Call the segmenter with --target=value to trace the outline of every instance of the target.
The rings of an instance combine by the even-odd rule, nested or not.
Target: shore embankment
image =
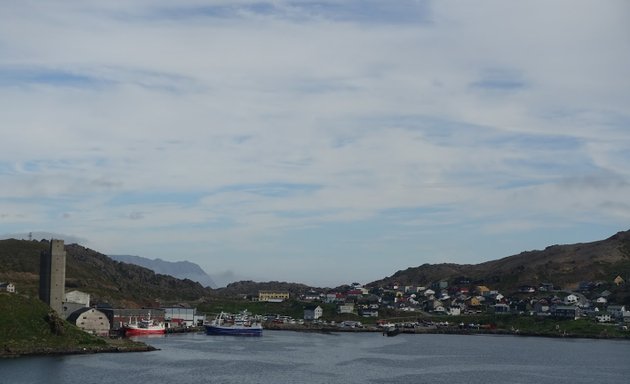
[[[630,335],[613,335],[605,331],[597,334],[589,334],[574,332],[567,332],[562,330],[539,332],[530,330],[510,329],[466,328],[455,326],[446,327],[424,326],[418,326],[414,327],[399,327],[400,334],[438,334],[461,335],[503,335],[533,337],[568,338],[609,339],[615,339],[626,340],[630,339]],[[266,323],[263,328],[271,330],[281,330],[301,332],[317,332],[324,333],[351,332],[360,333],[365,332],[384,333],[384,328],[375,326],[351,327],[343,327],[332,325],[304,324],[296,324]]]
[[[45,356],[68,355],[103,353],[150,352],[158,349],[150,345],[125,339],[110,339],[105,345],[83,346],[59,347],[46,347],[48,346],[23,348],[17,347],[11,347],[5,346],[0,352],[0,358],[10,358],[30,356]]]

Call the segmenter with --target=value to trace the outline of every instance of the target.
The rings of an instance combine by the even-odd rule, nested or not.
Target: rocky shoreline
[[[512,336],[535,337],[560,338],[606,339],[629,340],[630,335],[623,337],[610,335],[606,333],[602,333],[598,335],[586,335],[574,333],[554,332],[536,332],[516,330],[498,329],[463,329],[456,327],[415,327],[413,328],[400,328],[400,334],[438,334],[461,335],[501,335]],[[281,324],[272,323],[265,324],[264,328],[270,330],[284,330],[300,332],[310,332],[329,333],[350,332],[361,333],[366,332],[379,333],[383,333],[383,329],[374,326],[358,327],[339,327],[327,325],[313,325]]]
[[[0,358],[13,358],[31,356],[48,356],[69,355],[106,353],[148,352],[159,350],[153,346],[142,343],[126,341],[110,340],[107,345],[76,347],[69,347],[55,348],[51,347],[31,348],[24,348],[4,347],[0,352]]]

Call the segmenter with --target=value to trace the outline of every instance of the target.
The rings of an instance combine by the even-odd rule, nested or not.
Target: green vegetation
[[[615,324],[600,324],[595,322],[591,319],[565,320],[541,317],[514,315],[479,315],[475,316],[464,316],[442,317],[433,321],[447,321],[452,324],[476,324],[490,326],[494,329],[503,330],[526,335],[553,336],[595,337],[606,337],[629,338],[630,334],[626,331],[622,331]]]
[[[0,293],[0,356],[15,356],[31,354],[46,354],[134,350],[147,350],[147,346],[141,343],[134,343],[127,341],[125,343],[115,342],[91,335],[79,329],[75,326],[61,319],[45,304],[38,300],[14,294]]]
[[[88,334],[60,319],[52,312],[48,306],[38,300],[12,294],[0,294],[0,323],[2,327],[0,334],[0,345],[5,352],[20,353],[34,350],[43,351],[50,349],[68,349],[108,345],[105,340]]]
[[[76,289],[92,295],[92,302],[106,302],[114,306],[137,307],[154,305],[156,300],[164,303],[173,302],[191,302],[212,294],[210,290],[191,280],[180,280],[170,276],[158,274],[148,269],[134,265],[117,262],[100,253],[76,244],[66,244],[66,290]],[[37,297],[39,282],[39,259],[41,252],[49,248],[49,241],[31,241],[10,239],[0,241],[0,280],[13,282],[20,293]]]

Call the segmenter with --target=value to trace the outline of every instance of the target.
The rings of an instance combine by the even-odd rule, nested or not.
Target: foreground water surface
[[[572,383],[630,383],[630,341],[533,338],[505,336],[412,335],[402,334],[395,337],[384,337],[379,333],[347,333],[329,334],[265,331],[264,336],[257,338],[242,338],[230,336],[207,336],[203,334],[179,334],[141,340],[161,349],[153,352],[40,357],[0,360],[0,384],[40,383],[61,384],[119,383],[150,384],[170,382],[187,383],[428,383]]]

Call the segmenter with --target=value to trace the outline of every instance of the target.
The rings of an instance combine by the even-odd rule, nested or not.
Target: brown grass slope
[[[386,285],[395,283],[407,285],[426,284],[440,280],[446,280],[452,283],[462,276],[473,282],[488,284],[500,289],[515,289],[520,285],[545,283],[549,282],[565,288],[573,288],[583,281],[612,281],[618,274],[627,280],[630,276],[630,231],[620,232],[605,240],[567,245],[552,245],[543,250],[529,251],[497,260],[471,265],[447,264],[426,264],[400,271],[389,277],[372,283],[370,285]]]
[[[65,245],[66,253],[66,290],[77,289],[91,294],[94,302],[103,301],[113,305],[134,306],[145,306],[153,304],[157,300],[164,302],[194,301],[210,294],[210,290],[191,280],[181,280],[170,276],[157,274],[151,270],[138,266],[114,261],[103,254],[76,244]],[[49,248],[49,241],[30,241],[10,239],[0,241],[0,281],[14,281],[21,293],[37,296],[39,276],[39,257],[41,252]]]

